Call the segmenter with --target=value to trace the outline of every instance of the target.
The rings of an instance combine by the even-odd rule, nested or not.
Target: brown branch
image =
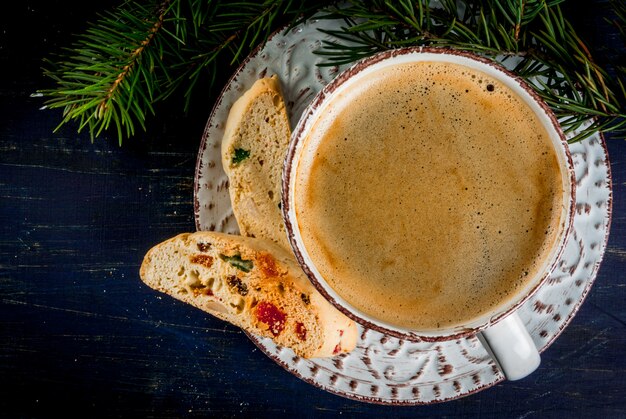
[[[138,58],[154,38],[159,29],[162,27],[167,7],[172,0],[166,0],[158,7],[158,17],[148,33],[147,36],[135,50],[130,54],[129,63],[124,66],[108,90],[106,95],[98,106],[96,115],[99,119],[103,116],[108,107],[108,103],[115,93],[121,83],[125,79],[137,62]]]
[[[519,19],[515,26],[514,35],[514,37],[516,44],[519,42],[519,35],[521,28],[521,23],[523,19],[523,15],[525,10],[525,6],[526,0],[522,0],[521,9],[521,14]]]

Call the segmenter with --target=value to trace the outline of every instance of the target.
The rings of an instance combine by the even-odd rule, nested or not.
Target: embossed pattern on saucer
[[[504,378],[476,338],[434,343],[405,341],[359,326],[360,336],[358,346],[353,352],[328,359],[301,359],[290,350],[277,346],[269,339],[249,335],[250,339],[272,359],[303,380],[330,392],[349,398],[373,403],[407,405],[415,405],[446,401],[471,394],[493,385]],[[209,119],[202,140],[197,161],[195,184],[195,221],[198,230],[214,230],[237,234],[238,230],[232,211],[228,189],[228,180],[222,168],[220,150],[224,126],[231,104],[259,78],[275,74],[279,76],[288,107],[291,124],[295,125],[303,110],[321,88],[344,68],[316,66],[322,59],[314,54],[323,40],[332,38],[316,29],[336,26],[335,21],[310,21],[291,30],[274,35],[264,47],[252,53],[230,80],[221,94]],[[519,312],[538,348],[543,351],[557,338],[574,316],[593,284],[606,247],[611,217],[611,182],[607,151],[602,136],[596,135],[586,140],[570,146],[576,173],[576,210],[573,233],[560,260],[558,267],[533,298],[524,303]]]

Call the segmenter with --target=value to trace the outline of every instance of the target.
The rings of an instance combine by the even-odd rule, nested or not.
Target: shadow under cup
[[[282,211],[290,241],[297,260],[316,288],[337,308],[363,326],[404,339],[434,341],[457,339],[488,331],[480,340],[498,364],[521,361],[503,360],[504,356],[497,353],[516,345],[515,338],[526,339],[526,346],[531,345],[538,365],[538,354],[519,318],[515,313],[515,309],[533,295],[554,269],[563,250],[571,228],[575,203],[573,162],[563,133],[554,115],[547,106],[526,83],[499,65],[473,54],[448,49],[426,48],[405,48],[380,53],[359,62],[338,76],[317,95],[304,113],[293,133],[283,172]],[[531,109],[547,133],[561,172],[562,206],[554,210],[558,216],[550,247],[542,255],[543,259],[535,269],[532,278],[524,280],[524,284],[507,300],[460,324],[425,330],[400,326],[363,312],[332,288],[316,266],[305,244],[314,234],[311,228],[302,229],[298,221],[296,189],[297,173],[302,159],[307,158],[309,162],[319,144],[310,144],[306,141],[314,130],[320,130],[320,124],[334,124],[331,106],[339,100],[349,101],[372,75],[407,64],[424,62],[445,63],[463,67],[480,72],[508,88]],[[503,367],[508,378],[521,378],[518,373],[507,372],[507,368]],[[501,341],[505,343],[496,342],[495,346],[503,345],[506,349],[496,349],[490,346],[489,341]],[[354,202],[355,209],[359,206],[360,202]],[[440,214],[443,220],[447,214]],[[384,236],[385,230],[378,233]],[[502,111],[494,108],[493,112]]]

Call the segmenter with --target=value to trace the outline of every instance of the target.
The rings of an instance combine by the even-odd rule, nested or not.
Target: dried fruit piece
[[[213,257],[212,257],[208,255],[204,255],[198,254],[200,255],[194,255],[190,257],[190,259],[191,263],[198,264],[202,265],[208,268],[212,267],[213,261]]]
[[[276,265],[276,262],[273,256],[268,253],[262,253],[257,256],[258,266],[261,271],[266,278],[271,278],[279,276],[279,271]]]
[[[303,323],[299,322],[297,322],[295,326],[295,332],[297,337],[302,341],[306,341],[307,330]]]
[[[245,296],[248,294],[248,288],[246,284],[242,283],[241,279],[240,279],[233,275],[227,277],[227,281],[228,285],[232,288],[236,288],[237,291],[240,295]]]
[[[243,260],[240,254],[238,253],[231,256],[229,256],[222,254],[219,255],[220,259],[221,259],[229,263],[234,267],[246,273],[251,271],[253,267],[253,263],[252,260]]]
[[[240,163],[244,160],[250,157],[250,150],[240,149],[242,148],[237,148],[234,150],[234,154],[232,158],[232,164],[235,165]]]
[[[279,309],[274,304],[264,301],[262,301],[257,304],[255,315],[259,321],[267,325],[273,336],[278,336],[284,329],[287,315]]]
[[[205,252],[209,250],[211,246],[211,243],[206,243],[200,242],[198,243],[197,244],[198,250],[202,252]]]

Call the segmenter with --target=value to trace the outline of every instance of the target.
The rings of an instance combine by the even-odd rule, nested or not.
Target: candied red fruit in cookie
[[[337,344],[334,349],[333,351],[333,355],[339,354],[342,350],[341,345],[339,344]]]
[[[303,323],[299,322],[297,322],[295,326],[295,332],[297,337],[302,341],[306,341],[307,330]]]
[[[256,310],[256,317],[261,322],[268,325],[269,329],[273,336],[278,336],[284,329],[287,315],[279,309],[274,304],[264,301],[258,303]]]

